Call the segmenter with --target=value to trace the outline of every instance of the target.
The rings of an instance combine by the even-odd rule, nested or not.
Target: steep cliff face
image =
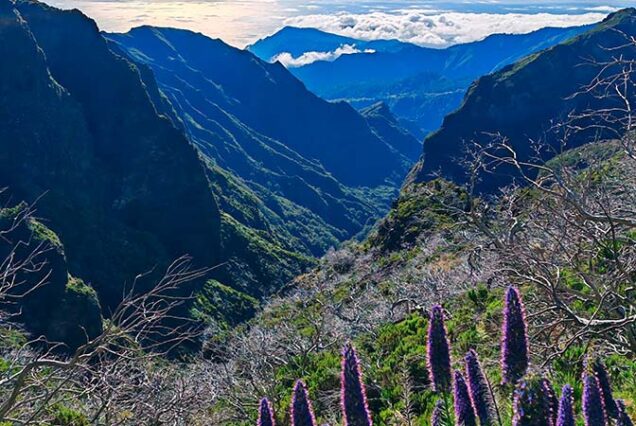
[[[73,349],[102,332],[102,321],[100,307],[95,291],[81,280],[70,275],[63,245],[56,234],[29,214],[31,210],[26,204],[22,203],[16,206],[0,208],[0,256],[3,274],[3,296],[0,304],[5,312],[11,313],[15,319],[23,323],[34,338],[45,336],[50,342],[63,343],[67,347]],[[21,266],[15,275],[9,270]]]
[[[142,64],[134,64],[102,37],[94,22],[77,11],[61,11],[33,1],[1,2],[0,53],[8,60],[0,62],[0,189],[0,206],[13,205],[20,201],[35,202],[38,214],[59,238],[64,248],[64,268],[73,278],[56,279],[56,297],[44,298],[36,311],[50,316],[54,329],[31,316],[26,322],[32,332],[45,334],[50,338],[66,333],[61,339],[78,342],[72,325],[83,324],[81,317],[91,317],[98,325],[100,310],[106,318],[138,275],[144,274],[134,288],[141,290],[154,283],[166,266],[179,256],[190,254],[196,267],[222,265],[210,274],[224,288],[250,300],[273,293],[312,263],[310,244],[303,245],[298,235],[311,235],[319,252],[345,236],[344,231],[317,220],[311,211],[297,207],[278,195],[259,186],[248,187],[245,181],[201,156],[184,134],[185,126],[169,99],[159,90],[151,69]],[[187,284],[182,294],[196,293],[200,304],[215,313],[214,300],[206,300],[204,281]],[[224,317],[203,312],[204,317],[232,323],[245,317],[225,302]],[[306,227],[298,231],[286,225],[289,217]],[[96,291],[94,304],[85,298],[93,287]]]
[[[411,172],[408,181],[419,182],[429,180],[435,172],[440,172],[442,176],[457,183],[465,183],[467,178],[466,171],[459,163],[469,145],[483,146],[492,140],[492,134],[499,134],[507,138],[518,154],[520,160],[527,160],[535,153],[532,141],[541,141],[545,147],[541,153],[545,160],[564,149],[575,147],[603,136],[614,137],[613,132],[606,135],[596,130],[579,132],[570,137],[566,146],[562,148],[559,138],[563,133],[554,131],[554,126],[567,119],[570,114],[621,107],[621,100],[611,94],[600,96],[598,92],[581,93],[583,88],[589,85],[601,71],[607,76],[619,71],[618,67],[609,67],[602,71],[603,66],[619,56],[628,61],[636,59],[636,46],[627,38],[636,34],[636,9],[626,9],[609,16],[606,20],[587,32],[568,41],[526,58],[493,74],[482,77],[471,87],[459,109],[445,118],[441,129],[425,140],[422,158]],[[502,168],[494,174],[484,174],[475,188],[481,192],[493,192],[512,181],[515,176],[514,171]],[[593,121],[583,120],[575,124],[582,128],[590,125]],[[630,90],[627,96],[635,96]]]
[[[213,265],[220,260],[220,214],[196,151],[167,119],[159,117],[142,85],[136,68],[110,51],[93,22],[77,11],[60,11],[35,2],[21,1],[14,4],[2,2],[0,32],[2,56],[7,59],[0,64],[0,181],[13,199],[33,201],[38,199],[38,214],[47,219],[66,246],[70,272],[87,280],[96,288],[105,307],[112,307],[121,296],[122,286],[138,274],[186,253],[192,255],[198,265]]]

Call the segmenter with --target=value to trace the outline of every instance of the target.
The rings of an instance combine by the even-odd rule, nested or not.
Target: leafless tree
[[[24,203],[13,210],[16,212],[5,219],[6,225],[0,229],[0,243],[4,243],[10,247],[4,259],[0,259],[0,308],[0,321],[8,321],[19,313],[19,302],[29,295],[46,285],[50,272],[46,270],[46,254],[53,248],[45,242],[40,242],[32,248],[30,241],[19,241],[13,244],[9,238],[11,234],[31,220],[34,214],[34,208]],[[38,277],[35,283],[27,281],[24,277]],[[0,188],[0,195],[7,190]],[[0,208],[0,213],[4,209]]]
[[[0,371],[0,421],[15,424],[47,424],[54,420],[55,408],[61,405],[75,409],[93,424],[113,425],[120,424],[186,424],[214,399],[214,389],[197,379],[206,376],[197,371],[202,366],[194,363],[180,371],[164,358],[172,349],[197,336],[198,332],[192,323],[176,314],[188,298],[183,296],[183,284],[203,277],[210,269],[192,269],[189,257],[181,257],[170,265],[159,282],[148,291],[141,293],[136,290],[134,284],[125,294],[122,301],[105,323],[102,332],[65,356],[61,345],[41,337],[18,346],[0,348],[3,367]],[[27,294],[48,283],[46,252],[51,249],[44,241],[26,251],[18,249],[27,242],[18,241],[0,265],[0,299],[3,303],[2,320],[5,327],[15,318],[15,308]],[[5,237],[32,218],[34,209],[26,207],[16,210],[17,214],[0,233],[0,239]],[[31,283],[30,276],[42,277]]]
[[[486,248],[500,260],[502,276],[519,285],[533,285],[537,291],[531,292],[533,306],[533,341],[545,343],[534,347],[546,364],[576,343],[602,342],[602,350],[622,354],[636,354],[636,208],[636,131],[632,103],[635,98],[635,62],[618,55],[610,61],[593,64],[600,69],[594,80],[572,96],[586,96],[604,100],[608,107],[571,113],[567,121],[554,127],[560,136],[560,147],[566,147],[583,132],[593,131],[596,140],[553,161],[544,161],[543,153],[556,154],[537,141],[527,141],[535,147],[536,155],[529,159],[521,158],[510,141],[503,135],[494,135],[489,144],[475,146],[468,165],[475,181],[480,174],[493,172],[502,167],[514,171],[517,184],[505,189],[494,201],[472,195],[469,209],[462,213],[467,223],[484,235],[489,242]],[[616,49],[636,48],[635,40],[626,36],[627,44]]]

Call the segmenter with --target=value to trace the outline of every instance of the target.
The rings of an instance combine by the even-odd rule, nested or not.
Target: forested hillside
[[[634,159],[628,157],[617,140],[573,151],[542,167],[545,176],[537,188],[513,190],[494,203],[475,198],[452,183],[441,180],[407,186],[389,215],[367,241],[329,253],[315,270],[296,279],[297,289],[273,300],[246,330],[228,340],[209,346],[213,359],[229,359],[230,372],[218,380],[224,389],[217,405],[217,422],[232,424],[252,424],[257,413],[254,395],[269,397],[279,424],[290,424],[290,397],[296,379],[303,379],[318,422],[341,425],[340,376],[342,347],[349,341],[357,348],[373,425],[458,424],[450,390],[433,389],[430,355],[430,309],[436,304],[441,304],[452,365],[465,377],[464,356],[472,349],[478,354],[487,382],[492,390],[502,424],[550,424],[548,412],[524,403],[526,395],[504,380],[501,361],[506,287],[517,285],[525,305],[528,342],[528,366],[513,380],[539,398],[534,382],[544,378],[559,397],[561,388],[569,384],[576,425],[589,415],[582,407],[586,375],[595,361],[606,364],[614,398],[622,400],[633,417],[636,392],[633,302],[634,252],[634,216],[626,213],[635,200]],[[530,420],[512,420],[521,408],[534,411]],[[437,413],[441,423],[432,420],[438,399],[445,401]],[[588,195],[572,204],[567,194]],[[489,421],[481,424],[500,424],[493,410]],[[555,176],[564,176],[560,184],[553,184]],[[622,223],[613,228],[609,219]],[[364,423],[365,416],[353,412]]]

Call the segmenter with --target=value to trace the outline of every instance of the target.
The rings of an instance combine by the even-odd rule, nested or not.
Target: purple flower
[[[607,426],[607,418],[603,400],[598,384],[598,382],[594,375],[586,374],[583,378],[584,384],[583,399],[582,403],[583,407],[585,426]]]
[[[259,414],[257,422],[257,426],[275,426],[274,416],[273,415],[273,411],[270,403],[267,398],[263,398],[260,402],[259,409]]]
[[[604,365],[601,360],[597,358],[592,364],[592,371],[597,380],[600,392],[605,405],[606,412],[609,417],[616,419],[618,416],[618,411],[613,397],[608,373]]]
[[[466,376],[468,384],[470,397],[473,406],[481,426],[489,426],[496,424],[496,409],[494,401],[488,381],[483,372],[480,365],[477,353],[472,349],[465,355],[465,364]]]
[[[544,379],[534,378],[519,381],[514,392],[512,426],[540,426],[550,425],[551,418],[548,399],[545,398]]]
[[[575,426],[574,412],[573,407],[573,388],[569,385],[565,385],[562,389],[561,399],[560,399],[556,426]]]
[[[454,396],[455,422],[456,426],[476,426],[476,419],[475,414],[464,378],[460,372],[456,370],[454,374]]]
[[[372,422],[370,413],[368,409],[365,387],[363,382],[358,358],[354,349],[351,345],[346,345],[343,351],[342,360],[341,383],[341,401],[345,426],[371,426]]]
[[[446,392],[450,390],[451,378],[450,351],[444,324],[443,311],[441,305],[434,305],[431,311],[428,330],[427,353],[427,365],[429,370],[430,380],[433,385],[434,390],[438,392]]]
[[[298,380],[295,385],[292,396],[291,409],[291,421],[292,426],[316,426],[316,421],[311,402],[309,399],[305,384],[300,380]]]
[[[634,424],[627,413],[625,405],[622,400],[615,400],[617,411],[617,419],[616,426],[634,426]]]
[[[502,341],[501,348],[502,356],[501,360],[504,383],[514,384],[525,375],[529,364],[527,330],[524,307],[518,290],[511,286],[507,290],[505,300],[505,305],[503,313],[504,317],[502,332]]]
[[[554,426],[556,425],[559,402],[553,387],[551,383],[548,379],[544,378],[542,381],[542,386],[544,394],[543,397],[544,397],[548,415],[549,425]]]
[[[434,409],[431,416],[431,426],[442,426],[443,422],[443,417],[444,409],[442,400],[438,399],[436,402]]]

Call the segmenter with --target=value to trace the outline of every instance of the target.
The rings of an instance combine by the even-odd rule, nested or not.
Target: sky
[[[572,26],[597,22],[613,11],[630,5],[631,1],[565,1],[542,0],[537,1],[501,0],[460,1],[414,0],[410,1],[298,0],[43,0],[51,5],[65,9],[77,8],[96,20],[101,29],[110,32],[124,32],[133,27],[144,25],[168,26],[194,30],[215,38],[220,38],[232,45],[242,48],[288,25],[319,28],[326,31],[362,39],[397,39],[431,47],[444,47],[454,44],[480,40],[492,33],[525,33],[547,26]]]

